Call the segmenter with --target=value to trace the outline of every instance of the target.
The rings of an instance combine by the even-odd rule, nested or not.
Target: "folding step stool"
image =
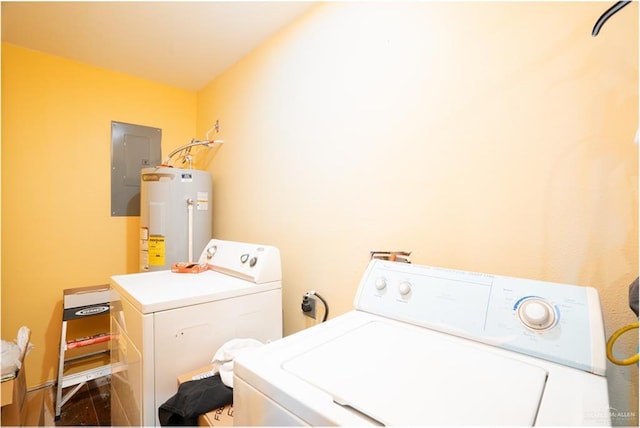
[[[65,354],[67,350],[86,346],[107,341],[111,338],[109,332],[103,333],[89,337],[78,338],[70,340],[67,339],[67,322],[81,322],[86,318],[109,313],[110,309],[109,285],[93,286],[65,289],[63,296],[63,313],[60,346],[55,409],[55,419],[59,420],[62,407],[86,382],[111,374],[111,363],[77,373],[64,374],[66,363],[86,359],[100,354],[109,353],[109,349],[90,352],[66,359]],[[76,386],[66,393],[63,398],[61,390],[71,386]]]

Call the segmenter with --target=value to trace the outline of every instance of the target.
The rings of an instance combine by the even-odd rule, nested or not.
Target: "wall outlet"
[[[316,300],[314,297],[305,295],[303,298],[301,308],[303,312],[303,314],[313,319],[316,319]]]

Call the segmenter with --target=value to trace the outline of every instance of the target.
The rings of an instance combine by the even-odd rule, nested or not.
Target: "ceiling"
[[[146,1],[126,2],[115,1],[93,2],[24,2],[2,1],[2,41],[26,48],[193,91],[197,91],[285,26],[313,7],[313,1],[199,1],[193,2],[173,1],[150,2]]]

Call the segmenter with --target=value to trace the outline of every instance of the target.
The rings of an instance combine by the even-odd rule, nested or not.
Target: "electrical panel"
[[[161,139],[162,131],[158,128],[112,121],[111,126],[111,216],[140,216],[141,169],[149,167],[160,166],[161,162]]]

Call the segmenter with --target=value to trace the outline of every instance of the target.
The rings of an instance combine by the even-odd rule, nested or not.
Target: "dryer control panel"
[[[395,319],[544,359],[604,376],[606,367],[605,338],[599,297],[595,288],[425,266],[372,260],[364,274],[355,298],[356,309]]]
[[[281,271],[280,252],[276,247],[249,243],[213,239],[205,246],[198,263],[206,263],[210,269],[253,282],[257,284],[281,280]]]

